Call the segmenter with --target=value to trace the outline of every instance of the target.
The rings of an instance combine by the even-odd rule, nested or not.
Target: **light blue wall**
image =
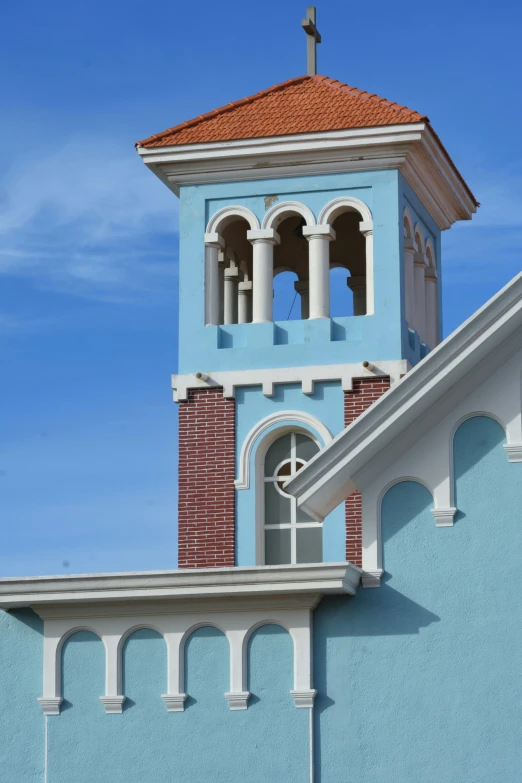
[[[184,713],[168,713],[160,696],[166,692],[167,658],[165,640],[154,631],[145,629],[134,632],[124,647],[124,686],[127,699],[122,715],[106,715],[99,697],[104,691],[104,650],[102,642],[87,630],[74,634],[65,644],[63,654],[64,705],[60,716],[49,718],[49,758],[48,783],[157,783],[162,780],[176,783],[229,783],[246,777],[251,783],[264,783],[268,780],[302,783],[309,782],[309,733],[308,710],[296,710],[290,691],[293,686],[293,646],[289,634],[278,626],[266,625],[254,632],[249,647],[251,703],[247,711],[231,712],[224,695],[229,689],[229,647],[225,636],[216,628],[204,627],[193,633],[186,645],[186,688],[189,695]],[[25,619],[9,630],[8,658],[16,654],[18,666],[13,667],[13,697],[7,698],[3,687],[0,714],[4,723],[2,734],[0,779],[6,783],[43,782],[44,723],[36,697],[41,691],[41,635],[32,631],[35,616],[28,613],[30,624],[26,632]],[[31,647],[31,666],[23,655]],[[14,684],[26,673],[20,691]]]
[[[42,695],[42,622],[31,610],[18,610],[11,613],[0,612],[0,780],[4,783],[39,783],[43,780],[44,760],[44,718],[36,698]]]
[[[236,388],[236,464],[239,464],[239,455],[243,444],[249,432],[260,420],[273,413],[286,410],[295,410],[311,414],[326,426],[334,437],[344,428],[344,393],[339,382],[316,383],[313,396],[302,394],[301,384],[282,384],[274,386],[274,395],[270,397],[263,396],[260,386]],[[256,517],[255,500],[256,496],[255,475],[255,454],[264,436],[286,424],[296,424],[309,430],[318,438],[318,433],[299,422],[289,419],[286,422],[274,425],[255,443],[250,462],[250,471],[251,481],[249,489],[236,491],[236,564],[240,566],[254,565],[256,561],[255,543],[256,537]],[[325,561],[336,562],[345,561],[345,526],[344,503],[325,519],[323,531],[323,557]]]
[[[325,598],[315,613],[315,683],[319,691],[315,724],[318,768],[316,783],[337,783],[342,778],[364,783],[386,780],[396,783],[463,783],[517,783],[521,780],[522,672],[520,664],[520,629],[522,625],[522,530],[521,525],[522,465],[508,463],[503,447],[504,433],[496,422],[482,417],[465,421],[455,436],[456,499],[459,511],[453,528],[436,528],[430,510],[432,499],[426,488],[411,482],[395,485],[384,498],[382,514],[386,579],[382,588],[360,590],[355,599]]]
[[[403,222],[399,218],[398,171],[376,171],[182,187],[180,199],[180,321],[179,373],[324,364],[369,360],[392,360],[402,358],[402,344],[400,236]],[[308,206],[318,219],[321,210],[330,200],[343,195],[355,196],[365,202],[372,211],[374,222],[375,315],[288,323],[237,325],[225,328],[204,326],[204,233],[208,219],[217,209],[233,204],[247,205],[262,220],[265,213],[264,197],[277,194],[279,201],[296,200]]]

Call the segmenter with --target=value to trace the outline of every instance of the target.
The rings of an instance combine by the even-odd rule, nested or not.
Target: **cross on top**
[[[316,45],[321,43],[321,36],[316,26],[316,8],[312,5],[311,7],[307,7],[306,16],[302,21],[302,25],[307,35],[307,75],[314,76],[317,72],[317,60]]]

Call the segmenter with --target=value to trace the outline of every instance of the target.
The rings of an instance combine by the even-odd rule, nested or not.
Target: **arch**
[[[290,629],[280,620],[275,620],[268,618],[260,621],[251,626],[245,635],[243,641],[242,655],[243,663],[244,691],[249,690],[250,684],[251,665],[250,656],[250,645],[254,634],[262,628],[268,626],[274,626],[283,630],[290,638],[292,646],[292,669],[295,670],[295,662],[297,651],[296,641]]]
[[[413,242],[414,238],[414,221],[409,207],[405,207],[403,215],[404,223],[405,234],[405,238],[410,238]]]
[[[187,667],[186,650],[187,644],[192,636],[198,631],[205,628],[210,628],[216,631],[225,638],[227,644],[228,654],[228,668],[230,671],[232,652],[231,645],[229,637],[224,629],[214,622],[202,621],[192,625],[184,634],[179,645],[179,689],[181,693],[187,693]]]
[[[317,434],[322,442],[323,447],[330,443],[334,438],[326,426],[319,420],[310,414],[300,411],[287,410],[271,414],[260,421],[250,430],[243,443],[240,451],[238,477],[235,482],[235,489],[240,490],[250,488],[250,465],[252,452],[256,443],[265,433],[264,444],[267,449],[272,441],[284,434],[289,429],[300,429],[295,427],[295,421],[306,426],[302,429],[303,434],[312,435]],[[280,423],[281,426],[269,433],[266,432]]]
[[[355,211],[360,214],[363,222],[368,224],[364,229],[370,229],[373,224],[372,214],[368,206],[360,200],[354,197],[340,197],[329,202],[320,213],[318,223],[321,225],[332,225],[335,219],[344,211]]]
[[[143,623],[132,626],[123,633],[118,641],[116,652],[117,658],[116,667],[117,665],[117,681],[118,693],[123,693],[123,652],[124,646],[128,639],[136,632],[142,630],[151,630],[160,635],[166,644],[164,633],[157,627],[149,623]]]
[[[309,227],[315,224],[315,217],[312,211],[302,203],[294,201],[287,201],[276,205],[269,210],[263,218],[262,229],[272,229],[276,230],[281,222],[287,217],[293,215],[301,215]]]
[[[238,219],[244,218],[249,224],[251,230],[258,230],[260,226],[257,216],[248,208],[240,205],[230,205],[219,210],[209,219],[206,229],[206,233],[220,233],[231,223]]]
[[[414,241],[417,246],[417,251],[425,255],[426,246],[425,243],[424,233],[421,225],[417,222],[414,228]]]
[[[433,241],[430,236],[425,241],[426,258],[428,262],[428,267],[426,271],[427,274],[433,277],[437,277],[437,265],[435,249]]]
[[[56,696],[63,698],[64,694],[63,679],[63,657],[66,643],[73,638],[76,634],[83,633],[88,633],[94,636],[102,643],[104,652],[104,679],[107,663],[107,646],[102,636],[90,626],[78,626],[65,632],[62,636],[56,648],[55,669],[55,686]]]

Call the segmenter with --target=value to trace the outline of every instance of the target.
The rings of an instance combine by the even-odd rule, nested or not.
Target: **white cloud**
[[[132,150],[95,139],[77,139],[61,145],[48,154],[32,154],[15,162],[3,180],[0,191],[0,274],[36,278],[40,284],[96,297],[112,296],[116,287],[120,296],[128,296],[138,289],[142,292],[159,290],[175,278],[176,239],[178,206],[176,197],[147,170]]]

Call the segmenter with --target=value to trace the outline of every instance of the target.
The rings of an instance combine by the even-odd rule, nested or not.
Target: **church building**
[[[522,601],[522,273],[443,341],[441,233],[474,214],[478,203],[426,115],[316,73],[315,8],[303,20],[308,49],[308,73],[151,136],[135,145],[143,162],[179,200],[179,363],[171,383],[179,414],[179,541],[177,570],[0,579],[0,783],[376,783],[518,783],[522,778]],[[279,320],[274,308],[274,285],[290,272],[299,318]]]

